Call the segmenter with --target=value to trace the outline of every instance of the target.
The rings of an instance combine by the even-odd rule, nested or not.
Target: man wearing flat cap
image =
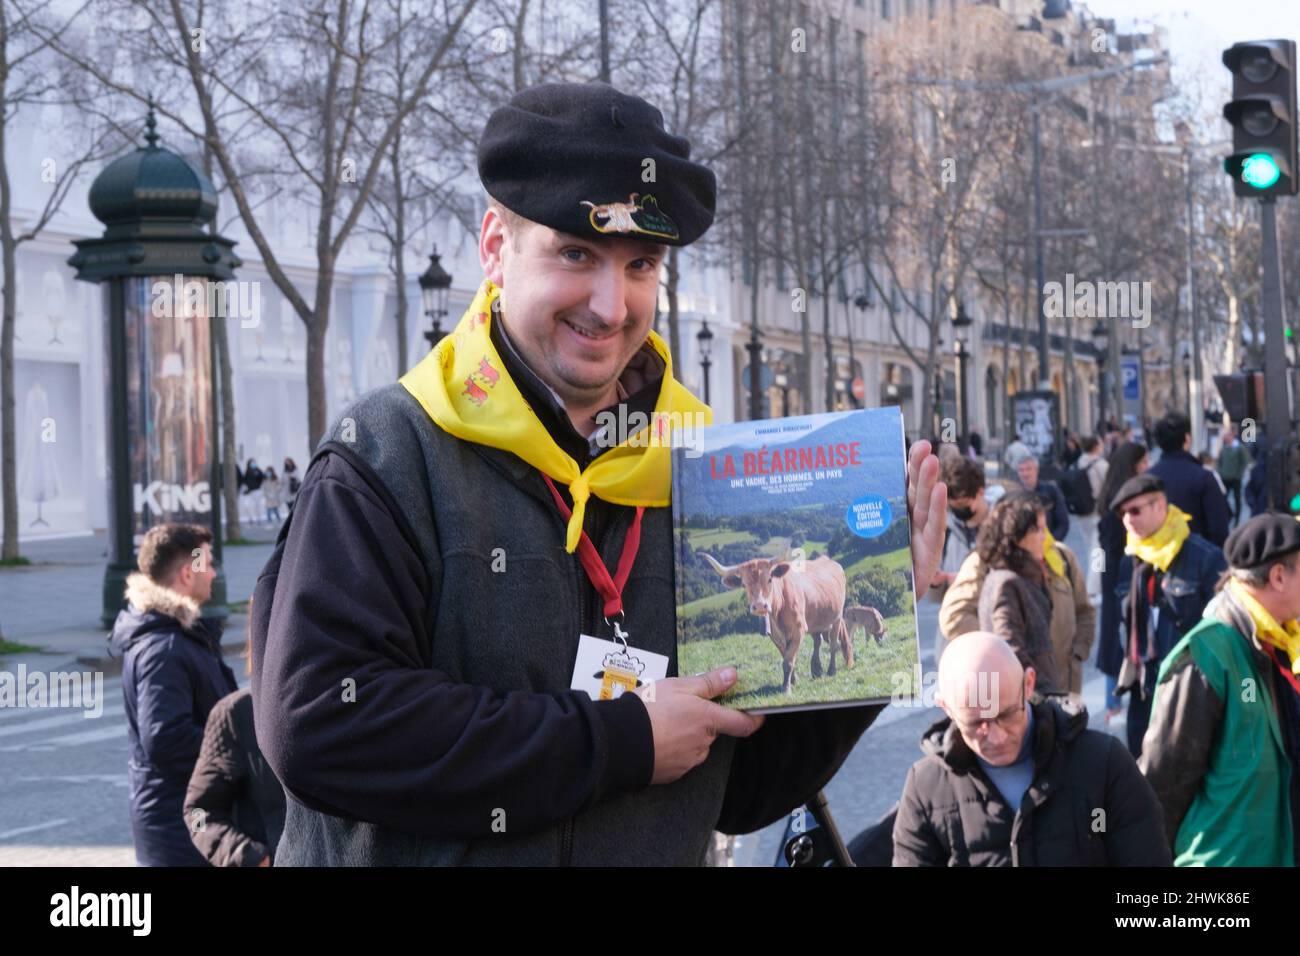
[[[1225,542],[1230,570],[1202,622],[1175,646],[1162,666],[1140,766],[1161,803],[1176,866],[1294,866],[1300,854],[1300,791],[1296,771],[1300,756],[1300,590],[1300,526],[1292,515],[1264,512],[1237,528]]]
[[[1126,481],[1113,496],[1110,507],[1127,529],[1127,543],[1118,574],[1117,594],[1121,604],[1121,643],[1126,652],[1117,681],[1116,694],[1128,693],[1127,741],[1134,758],[1140,755],[1149,718],[1152,696],[1161,663],[1176,642],[1199,622],[1225,566],[1223,553],[1191,528],[1187,514],[1168,501],[1161,478],[1145,472]]]
[[[610,421],[707,422],[710,412],[674,377],[669,350],[651,329],[664,254],[699,238],[713,221],[716,188],[713,173],[691,159],[687,141],[665,130],[659,109],[602,83],[541,85],[522,91],[490,116],[480,141],[477,166],[489,198],[478,241],[484,281],[454,329],[396,383],[367,394],[343,412],[315,453],[290,519],[255,590],[253,686],[260,744],[289,797],[276,865],[577,864],[700,864],[713,831],[747,832],[779,819],[826,784],[880,708],[855,708],[767,718],[736,712],[711,701],[736,681],[734,667],[677,677],[669,434],[619,434]],[[915,585],[924,594],[937,565],[946,499],[928,443],[917,442],[908,465]],[[578,668],[579,649],[610,650],[601,663],[636,654],[647,680],[604,681],[589,695],[590,666]]]

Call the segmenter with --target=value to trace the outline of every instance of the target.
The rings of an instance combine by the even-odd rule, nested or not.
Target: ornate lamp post
[[[1106,419],[1105,411],[1108,382],[1108,365],[1107,361],[1109,341],[1109,329],[1105,321],[1098,319],[1091,332],[1091,338],[1096,353],[1099,377],[1098,412],[1099,423],[1104,423]]]
[[[969,434],[968,411],[968,395],[967,391],[968,379],[966,368],[970,355],[967,345],[973,320],[965,311],[963,304],[958,303],[956,315],[951,318],[954,332],[957,380],[957,395],[959,435],[958,445],[965,454]]]
[[[440,256],[435,250],[430,256],[430,264],[417,280],[421,291],[422,305],[424,313],[431,321],[431,330],[423,334],[432,348],[443,336],[441,321],[447,314],[447,304],[452,278],[440,264]]]
[[[714,335],[709,329],[707,321],[703,321],[701,328],[696,335],[703,375],[704,404],[710,404],[710,386],[711,348]]]
[[[178,154],[159,146],[155,115],[150,107],[144,146],[109,163],[94,180],[89,193],[90,210],[106,227],[101,237],[73,241],[78,251],[69,259],[77,278],[103,286],[107,326],[106,402],[109,474],[109,560],[104,576],[101,625],[111,626],[123,604],[126,576],[136,569],[135,550],[150,526],[178,520],[211,526],[218,573],[202,616],[218,620],[228,616],[225,579],[220,566],[222,552],[219,444],[217,430],[219,401],[212,324],[238,315],[244,325],[260,322],[260,300],[229,283],[241,262],[233,252],[233,242],[210,231],[217,207],[217,193],[204,175]]]

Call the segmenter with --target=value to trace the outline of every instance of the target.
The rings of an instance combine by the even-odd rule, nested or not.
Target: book
[[[678,673],[685,676],[732,664],[738,668],[737,684],[719,703],[755,714],[878,703],[913,695],[919,652],[906,494],[906,462],[901,409],[887,407],[704,427],[690,446],[673,448],[673,495]]]

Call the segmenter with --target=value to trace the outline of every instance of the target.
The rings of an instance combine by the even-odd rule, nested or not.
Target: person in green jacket
[[[1175,645],[1160,668],[1151,718],[1139,766],[1161,802],[1175,866],[1294,866],[1298,857],[1300,794],[1295,771],[1300,755],[1300,614],[1300,524],[1292,515],[1267,513],[1252,518],[1229,536],[1225,548],[1229,569],[1201,622]]]
[[[1225,488],[1225,494],[1231,504],[1233,522],[1241,524],[1242,488],[1246,471],[1250,463],[1250,456],[1242,442],[1238,439],[1236,427],[1229,425],[1217,461],[1217,471]]]

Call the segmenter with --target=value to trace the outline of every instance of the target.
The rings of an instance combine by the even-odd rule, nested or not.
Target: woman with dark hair
[[[285,498],[288,512],[292,513],[294,503],[301,485],[295,462],[289,457],[285,457],[282,472],[284,481],[286,485]]]
[[[250,690],[244,687],[219,700],[208,717],[198,760],[191,775],[186,793],[184,814],[193,844],[211,865],[221,867],[270,867],[283,829],[286,807],[284,792],[265,761],[256,739]],[[251,636],[247,642],[245,674],[251,675]]]
[[[261,488],[264,478],[264,473],[253,458],[249,458],[243,473],[243,498],[248,515],[247,519],[252,524],[260,524],[263,519],[261,511],[262,507],[263,493]]]
[[[1102,552],[1100,628],[1096,664],[1106,676],[1106,723],[1123,710],[1122,704],[1114,693],[1125,649],[1120,634],[1121,622],[1120,607],[1116,589],[1119,583],[1119,570],[1127,539],[1127,533],[1122,522],[1110,508],[1111,500],[1122,484],[1148,469],[1148,450],[1145,444],[1135,442],[1125,442],[1117,447],[1108,458],[1108,469],[1097,499],[1097,507],[1100,517],[1097,534],[1098,546]]]
[[[1080,441],[1076,434],[1069,432],[1066,438],[1065,444],[1060,457],[1061,463],[1064,468],[1068,469],[1076,463],[1083,453]]]
[[[988,569],[980,594],[979,611],[980,628],[1001,636],[1011,645],[1023,666],[1033,666],[1037,674],[1036,693],[1044,697],[1068,694],[1068,689],[1061,677],[1051,636],[1053,605],[1043,556],[1048,534],[1042,502],[1033,493],[1018,493],[1007,497],[994,506],[978,533],[976,549]]]

